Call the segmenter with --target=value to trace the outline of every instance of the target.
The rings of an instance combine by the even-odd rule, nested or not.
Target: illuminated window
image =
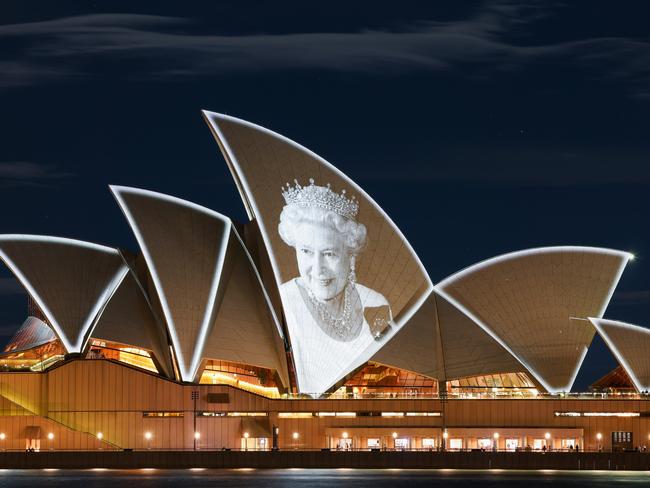
[[[230,417],[264,417],[268,416],[268,412],[227,412],[227,416]]]
[[[352,391],[352,396],[360,398],[386,397],[395,398],[422,397],[432,397],[437,394],[438,384],[434,379],[411,372],[374,363],[368,363],[365,367],[352,377],[338,390],[331,397],[350,397],[350,387]]]
[[[397,449],[409,449],[410,442],[410,438],[395,438],[394,440],[396,450]]]
[[[641,413],[637,412],[584,412],[582,416],[589,417],[639,417]]]
[[[314,415],[320,417],[348,417],[352,418],[357,416],[357,412],[318,412]]]
[[[478,448],[488,450],[492,448],[493,444],[493,440],[490,438],[479,438],[477,441]]]
[[[367,441],[367,447],[370,448],[380,448],[380,439],[378,438],[368,438]]]
[[[210,417],[225,417],[227,414],[227,412],[197,412],[196,414],[197,416]]]
[[[435,448],[435,439],[431,438],[423,438],[422,441],[422,447],[425,449],[431,449]]]
[[[217,360],[208,360],[200,379],[200,384],[224,384],[269,398],[280,398],[280,394],[274,379],[274,373],[270,370],[241,363],[237,363]]]
[[[312,418],[313,414],[310,412],[279,412],[278,415],[279,418]]]
[[[502,373],[498,374],[475,376],[452,380],[448,382],[448,390],[455,394],[493,394],[513,396],[525,396],[536,395],[537,391],[533,382],[523,373]]]
[[[641,416],[640,412],[557,412],[557,411],[553,413],[557,417],[581,417],[579,416],[588,417],[615,417],[620,418],[639,417]]]
[[[561,447],[564,449],[570,449],[568,450],[574,449],[577,444],[577,443],[576,439],[571,438],[569,439],[561,439]]]
[[[143,412],[143,417],[151,418],[172,417],[184,417],[184,412],[178,411],[159,411],[155,412]]]
[[[143,369],[157,373],[158,371],[152,359],[150,352],[146,350],[131,346],[97,339],[91,340],[91,347],[86,359],[111,359]]]
[[[451,438],[453,439],[449,439],[449,448],[452,450],[461,450],[463,446],[463,442],[462,439],[458,438]]]
[[[384,417],[404,417],[404,412],[381,412],[381,416]]]
[[[505,444],[507,452],[508,451],[515,451],[518,449],[519,445],[519,440],[515,438],[508,438],[510,439],[506,439]]]
[[[441,416],[441,412],[406,412],[406,416],[409,417],[437,417]]]

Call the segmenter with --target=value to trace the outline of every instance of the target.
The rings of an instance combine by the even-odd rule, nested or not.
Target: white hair
[[[340,215],[332,211],[317,207],[307,207],[296,205],[285,205],[280,216],[280,222],[278,226],[278,231],[283,241],[291,247],[295,247],[295,231],[298,225],[305,222],[313,223],[319,225],[326,225],[341,234],[345,237],[345,244],[351,254],[355,255],[361,252],[365,246],[367,241],[367,231],[365,225],[356,222]]]

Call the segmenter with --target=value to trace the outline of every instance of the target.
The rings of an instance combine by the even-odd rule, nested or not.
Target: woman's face
[[[329,300],[340,294],[344,289],[349,274],[351,257],[346,248],[344,236],[328,226],[307,222],[302,222],[297,226],[295,234],[295,247],[300,274],[304,285],[310,288],[315,297],[321,300]]]

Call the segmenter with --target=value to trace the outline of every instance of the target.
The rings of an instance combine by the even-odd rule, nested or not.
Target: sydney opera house
[[[650,329],[603,318],[610,299],[632,255],[615,249],[567,246],[521,250],[482,261],[434,283],[400,230],[370,196],[334,166],[293,141],[252,123],[207,111],[203,114],[220,148],[243,201],[250,221],[240,224],[211,209],[155,191],[119,186],[109,187],[140,247],[128,250],[58,237],[0,234],[0,258],[26,291],[29,315],[0,356],[0,449],[71,450],[106,449],[357,449],[532,450],[627,449],[650,442]],[[570,392],[594,335],[600,335],[620,364],[616,370],[595,382],[590,393]]]

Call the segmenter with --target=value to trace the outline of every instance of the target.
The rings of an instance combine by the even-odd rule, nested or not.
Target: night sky
[[[242,221],[247,216],[220,152],[200,114],[201,109],[225,113],[265,126],[308,147],[341,169],[369,193],[396,222],[419,255],[434,282],[475,262],[506,252],[547,245],[603,246],[633,252],[638,258],[628,266],[604,317],[650,326],[650,166],[650,5],[645,1],[589,2],[315,2],[88,2],[4,0],[0,20],[0,233],[55,234],[137,251],[136,241],[107,187],[111,184],[134,186],[171,194],[203,205]],[[26,317],[26,295],[4,266],[0,271],[0,342],[4,344]],[[596,337],[574,388],[581,390],[615,366],[615,361],[600,339]]]

